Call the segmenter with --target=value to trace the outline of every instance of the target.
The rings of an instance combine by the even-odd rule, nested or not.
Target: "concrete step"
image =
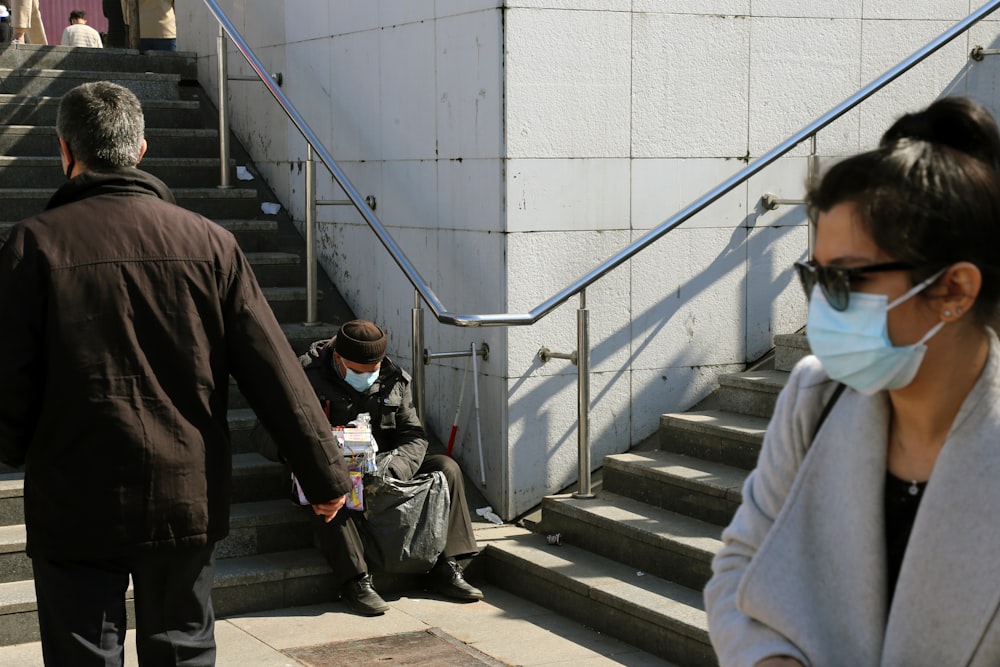
[[[65,182],[66,178],[62,170],[61,161],[58,156],[0,156],[0,182],[7,188],[48,188],[53,192]],[[218,157],[210,158],[145,158],[139,168],[155,176],[173,188],[211,187],[221,181]],[[236,161],[230,160],[230,172],[235,179]]]
[[[808,342],[804,333],[796,333],[792,334],[782,334],[774,336],[775,350],[775,368],[780,371],[790,372],[794,366],[801,358],[810,354]]]
[[[15,45],[5,44],[0,46],[0,68],[33,68],[75,70],[90,72],[123,72],[173,74],[180,76],[184,80],[197,80],[197,54],[190,52],[150,52],[141,56],[137,50],[119,49],[103,49],[99,50],[48,45]]]
[[[234,503],[254,501],[286,499],[288,495],[287,473],[281,464],[269,461],[255,452],[235,453],[232,460],[233,473],[231,498]],[[23,472],[13,472],[0,475],[0,526],[10,526],[24,523],[23,502]],[[235,423],[245,426],[248,420],[255,420],[252,411],[245,410],[234,414],[232,418]]]
[[[289,287],[274,286],[261,288],[278,322],[302,322],[306,320],[307,312],[306,302],[307,298],[307,292],[305,287]],[[323,291],[318,291],[317,298],[318,303],[323,300]]]
[[[789,377],[789,372],[774,370],[757,370],[733,374],[720,375],[718,379],[720,387],[717,391],[720,409],[741,414],[750,415],[769,419],[773,413],[778,395]]]
[[[701,410],[683,413],[663,414],[660,419],[659,440],[661,450],[695,457],[749,470],[755,466],[769,419],[717,410]]]
[[[314,548],[234,558],[226,558],[217,560],[212,596],[214,610],[217,617],[324,602],[334,598],[332,579],[328,565]],[[0,584],[0,646],[39,641],[37,619],[37,604],[31,579]],[[131,586],[126,594],[130,628],[134,626]]]
[[[147,158],[186,158],[190,157],[219,158],[218,131],[214,129],[166,128],[148,127],[145,134],[148,145]],[[0,154],[7,156],[32,156],[47,157],[58,156],[58,142],[56,128],[52,126],[16,125],[9,125],[0,132]]]
[[[295,284],[304,284],[306,280],[306,272],[300,256],[296,253],[284,252],[245,252],[246,256],[250,262],[257,280],[262,287]],[[305,312],[301,316],[304,320]]]
[[[259,202],[256,189],[242,188],[222,189],[210,188],[172,188],[177,204],[211,219],[228,215],[250,218],[261,214]],[[0,188],[0,198],[4,203],[0,214],[8,221],[17,221],[43,211],[54,191],[50,188]]]
[[[542,521],[538,530],[546,534],[560,533],[561,541],[695,590],[701,590],[711,575],[711,559],[721,546],[721,527],[713,525],[629,498],[602,490],[595,499],[579,499],[570,495],[548,496],[542,502]]]
[[[23,500],[23,472],[5,472],[0,475],[0,526],[18,525],[24,523]]]
[[[688,456],[658,450],[654,451],[635,451],[604,457],[602,490],[720,526],[726,526],[742,500],[741,489],[748,474],[746,470]]]
[[[0,122],[4,125],[32,125],[55,126],[60,97],[47,96],[26,96],[3,94],[0,98]],[[181,128],[201,128],[202,117],[201,106],[196,100],[143,100],[142,104],[146,127]]]
[[[97,81],[108,81],[124,86],[130,90],[140,99],[180,99],[179,86],[181,77],[177,74],[163,74],[142,72],[108,71],[91,71],[18,67],[16,68],[0,68],[0,93],[17,95],[60,96],[82,83]]]
[[[488,579],[494,584],[602,632],[677,664],[692,667],[707,667],[717,665],[708,637],[706,617],[700,592],[661,579],[571,545],[549,546],[544,536],[521,529],[509,528],[510,534],[506,539],[491,541],[478,560],[484,562]]]

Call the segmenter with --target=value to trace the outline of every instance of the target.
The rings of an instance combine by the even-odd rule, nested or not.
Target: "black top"
[[[888,592],[888,598],[890,606],[901,566],[920,502],[926,487],[927,482],[914,482],[902,480],[887,472],[886,477],[884,497]]]

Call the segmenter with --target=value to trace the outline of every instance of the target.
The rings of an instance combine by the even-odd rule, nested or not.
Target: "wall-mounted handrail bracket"
[[[1000,54],[1000,49],[987,49],[980,45],[976,45],[970,52],[970,58],[978,62],[983,61],[985,56],[997,55]]]
[[[762,207],[768,210],[775,210],[781,206],[786,205],[801,205],[805,203],[805,199],[785,199],[779,198],[776,194],[768,192],[763,194],[760,200]]]
[[[431,353],[426,348],[423,353],[424,364],[428,364],[435,360],[439,359],[469,357],[473,356],[472,355],[472,348],[456,351]],[[488,361],[489,353],[489,345],[484,341],[475,353],[477,357],[482,357],[483,361]]]
[[[578,351],[574,351],[570,353],[562,353],[550,351],[550,348],[544,346],[539,349],[538,355],[543,364],[552,359],[563,359],[570,360],[573,365],[578,365]]]

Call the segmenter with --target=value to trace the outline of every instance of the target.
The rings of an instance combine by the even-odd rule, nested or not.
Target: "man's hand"
[[[338,512],[346,503],[346,495],[320,504],[313,504],[312,508],[315,514],[324,517],[324,522],[329,523],[335,517]]]

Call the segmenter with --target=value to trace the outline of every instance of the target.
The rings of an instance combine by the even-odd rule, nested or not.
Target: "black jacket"
[[[358,392],[342,378],[333,363],[333,341],[322,340],[313,343],[307,353],[298,358],[328,418],[331,426],[343,426],[352,421],[361,413],[368,413],[371,418],[373,433],[381,453],[390,451],[393,455],[388,465],[391,476],[405,480],[410,479],[420,467],[427,452],[428,442],[414,406],[410,386],[411,377],[387,357],[382,360],[378,380],[365,392]],[[266,430],[258,425],[252,437],[255,446],[266,456],[275,457],[273,442]]]
[[[232,451],[226,418],[230,373],[258,415],[277,435],[308,496],[320,502],[342,496],[350,488],[342,458],[308,384],[233,235],[210,221],[173,204],[173,196],[162,182],[135,168],[80,174],[59,189],[44,212],[15,225],[0,252],[0,458],[10,465],[25,464],[25,515],[28,555],[64,559],[112,556],[146,549],[208,544],[228,534]]]

